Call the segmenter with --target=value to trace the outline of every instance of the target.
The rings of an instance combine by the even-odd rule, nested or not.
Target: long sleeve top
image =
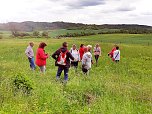
[[[30,45],[26,48],[25,53],[28,58],[33,58],[34,57],[34,53],[32,47]]]

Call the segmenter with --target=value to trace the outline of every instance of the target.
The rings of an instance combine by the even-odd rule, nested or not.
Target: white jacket
[[[120,50],[116,50],[116,52],[115,50],[113,56],[114,60],[120,60]]]
[[[89,70],[91,67],[91,62],[92,54],[90,52],[86,52],[86,54],[85,52],[82,58],[82,65],[86,65],[85,66],[84,68]]]
[[[75,59],[75,61],[80,61],[80,57],[79,50],[76,49],[74,50],[71,48],[70,52]]]

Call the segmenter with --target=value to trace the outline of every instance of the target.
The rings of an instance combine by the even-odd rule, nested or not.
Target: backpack
[[[65,66],[66,64],[66,59],[67,55],[66,55],[68,51],[68,50],[64,52],[63,53],[60,49],[60,55],[58,56],[57,63],[58,65],[62,65]]]

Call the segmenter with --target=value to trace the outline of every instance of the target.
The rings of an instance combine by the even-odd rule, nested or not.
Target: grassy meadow
[[[75,38],[71,38],[55,39],[51,38],[47,39],[46,38],[18,39],[5,39],[7,38],[0,39],[0,106],[0,114],[6,114],[4,113],[13,114],[23,113],[36,114],[52,114],[50,113],[59,114],[152,114],[152,35],[135,34],[106,34],[104,35],[99,35]],[[34,72],[30,70],[29,65],[28,59],[26,57],[24,52],[30,41],[35,42],[34,51],[35,52],[40,42],[43,41],[49,45],[44,50],[51,55],[53,52],[61,46],[62,42],[67,41],[69,45],[69,50],[74,43],[79,47],[82,42],[86,45],[90,44],[93,46],[97,43],[99,43],[101,47],[102,51],[102,55],[99,59],[99,63],[97,67],[93,64],[89,76],[84,76],[81,71],[81,62],[79,65],[78,72],[76,73],[73,68],[70,68],[69,75],[69,80],[66,86],[59,82],[55,82],[55,78],[57,67],[54,66],[54,61],[51,57],[47,60],[46,73],[43,75],[40,74],[38,67]],[[120,46],[121,54],[121,61],[117,64],[113,62],[106,54],[110,51],[114,44],[118,44]],[[20,83],[20,88],[16,90],[15,88],[14,81],[17,79],[24,80],[24,83]],[[31,91],[27,94],[24,90],[27,87],[32,87]],[[63,73],[61,77],[63,78]],[[24,84],[26,86],[24,89]]]

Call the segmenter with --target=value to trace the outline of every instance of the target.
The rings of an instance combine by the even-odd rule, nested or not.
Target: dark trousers
[[[82,65],[82,72],[87,75],[88,69],[85,68],[85,65]]]
[[[59,79],[62,72],[64,69],[64,80],[68,80],[68,74],[69,68],[64,67],[60,67],[59,65],[58,70],[56,76],[57,79]]]
[[[99,55],[95,55],[96,64],[98,61]]]
[[[120,62],[118,61],[120,60],[115,60],[116,63]]]
[[[30,67],[33,71],[36,67],[34,62],[34,58],[28,58],[28,59],[30,63]]]
[[[74,66],[76,69],[78,66],[78,61],[71,61],[71,66]]]

